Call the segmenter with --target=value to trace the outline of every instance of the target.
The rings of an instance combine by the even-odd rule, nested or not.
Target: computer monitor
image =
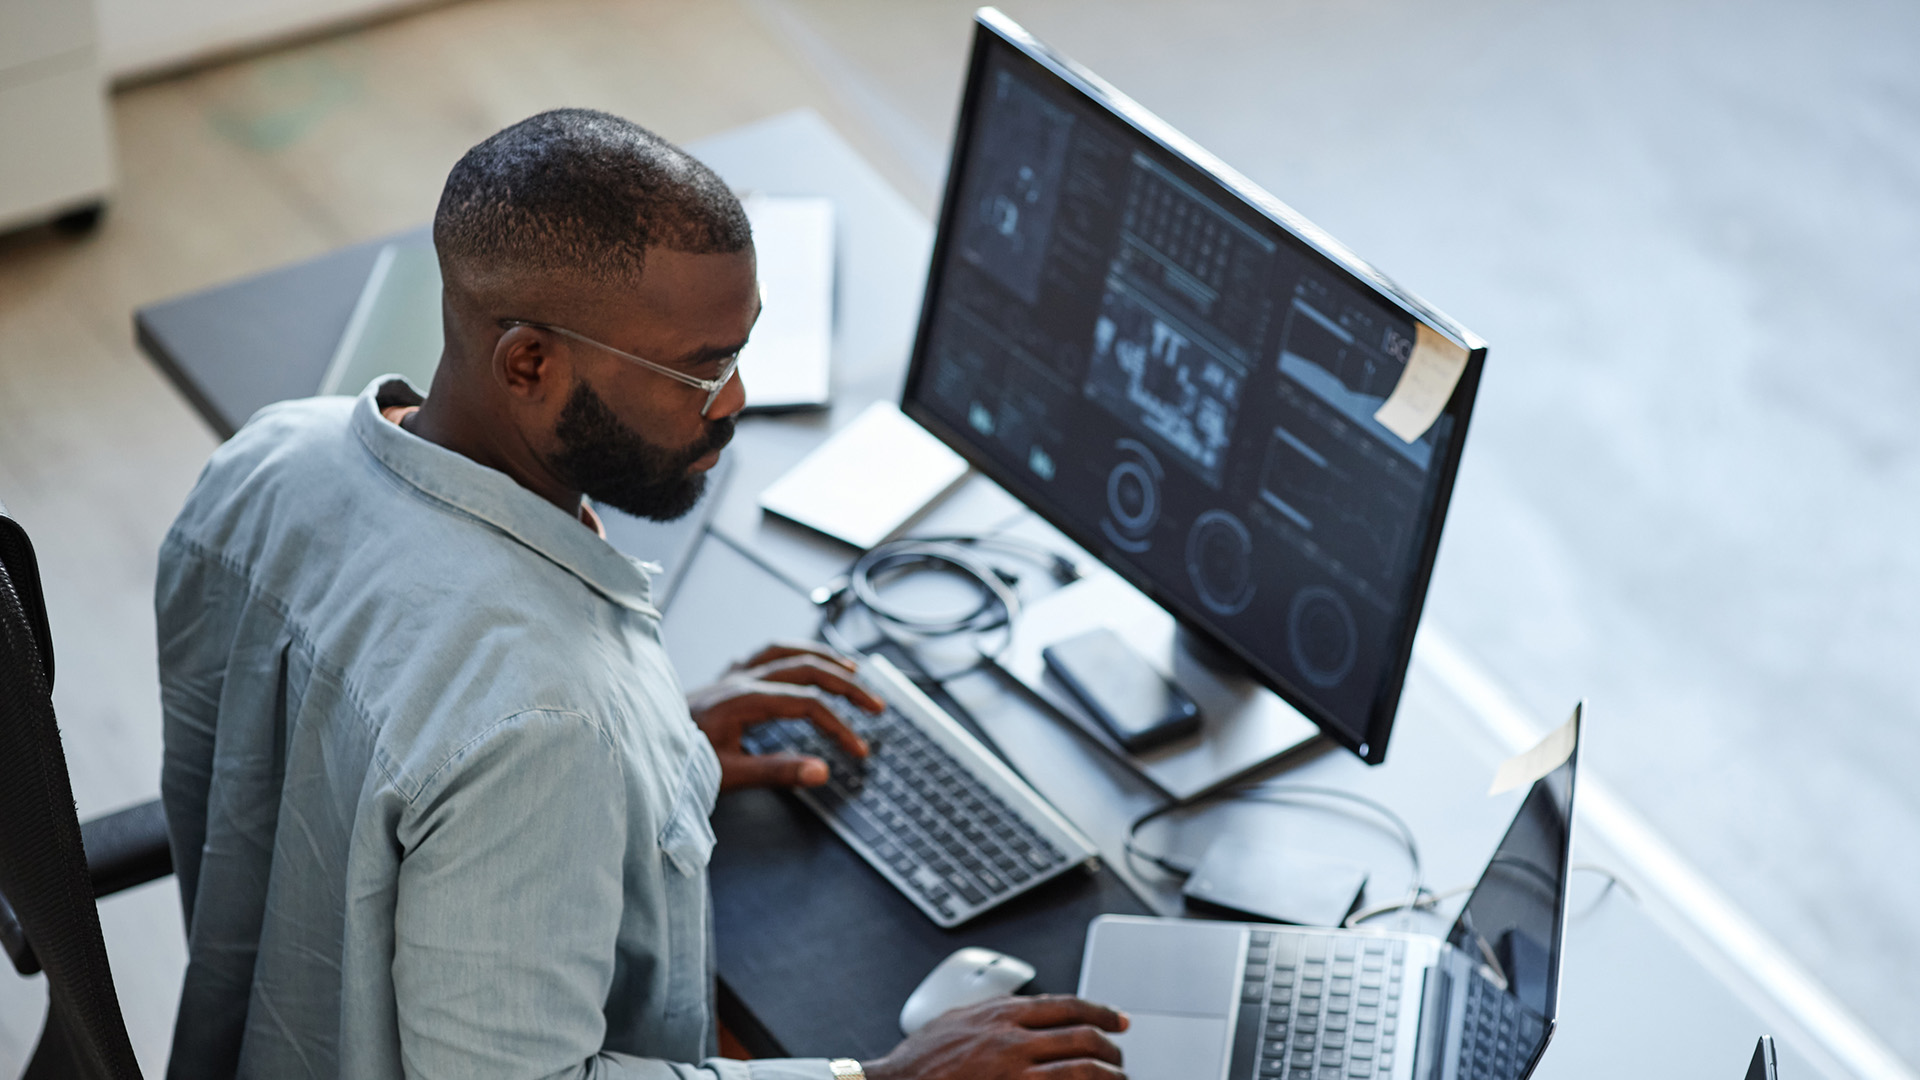
[[[1383,760],[1486,352],[1480,339],[1396,286],[1310,223],[1086,70],[1057,55],[991,8],[976,15],[976,37],[903,410],[1315,723],[1371,764]],[[1469,352],[1465,368],[1438,422],[1409,443],[1373,419],[1405,369],[1421,325]]]

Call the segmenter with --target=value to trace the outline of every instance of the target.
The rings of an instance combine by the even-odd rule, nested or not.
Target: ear
[[[565,345],[552,335],[532,327],[516,325],[509,328],[495,343],[491,365],[494,376],[511,395],[529,404],[538,404],[556,396],[564,398],[570,371]]]

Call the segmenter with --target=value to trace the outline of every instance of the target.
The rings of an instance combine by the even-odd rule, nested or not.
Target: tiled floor
[[[1920,702],[1905,666],[1920,649],[1920,458],[1910,433],[1920,386],[1911,330],[1920,285],[1920,9],[1898,4],[1619,0],[1614,3],[1033,0],[1008,10],[1491,341],[1493,349],[1428,614],[1544,718],[1585,694],[1595,705],[1590,764],[1910,1062],[1920,1064],[1920,922],[1907,901],[1920,893]],[[59,703],[83,814],[152,796],[159,758],[149,604],[154,550],[213,440],[130,343],[133,306],[424,220],[460,150],[504,124],[552,104],[595,104],[686,140],[800,104],[818,108],[922,208],[937,196],[969,29],[961,0],[471,0],[376,28],[120,94],[115,101],[123,187],[101,232],[77,243],[38,233],[0,239],[0,496],[40,540],[60,657]],[[182,955],[173,891],[166,883],[102,905],[123,999],[149,1072],[160,1071]],[[38,1025],[38,985],[0,978],[0,1077],[23,1060]]]

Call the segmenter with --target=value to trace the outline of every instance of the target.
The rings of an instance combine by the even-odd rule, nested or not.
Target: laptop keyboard
[[[799,798],[834,827],[850,845],[940,925],[953,926],[1085,858],[1084,854],[1069,856],[993,792],[968,767],[892,707],[873,717],[838,699],[828,699],[837,714],[870,743],[871,753],[865,761],[852,759],[805,721],[789,720],[758,726],[743,741],[753,753],[787,751],[819,756],[828,762],[831,779],[822,787],[795,791]]]
[[[1518,1004],[1512,995],[1502,992],[1485,977],[1476,973],[1467,978],[1465,1022],[1461,1033],[1458,1077],[1462,1080],[1513,1080],[1526,1065],[1543,1031],[1540,1020]]]
[[[1233,1076],[1272,1080],[1348,1080],[1387,1075],[1392,1069],[1404,981],[1405,941],[1349,935],[1330,936],[1256,930],[1252,932],[1242,987],[1242,1029],[1235,1049]],[[1257,1018],[1257,1050],[1246,1021]]]

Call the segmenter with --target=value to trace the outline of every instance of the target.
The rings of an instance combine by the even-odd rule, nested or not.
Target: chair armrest
[[[96,899],[167,876],[172,872],[171,856],[163,809],[158,799],[82,823],[82,839]],[[34,975],[42,967],[6,899],[0,896],[0,944],[21,975]]]
[[[89,872],[96,898],[107,896],[170,875],[173,868],[164,811],[158,799],[81,823],[81,833]]]
[[[40,972],[41,966],[11,908],[4,896],[0,896],[0,943],[21,976],[31,976]]]

